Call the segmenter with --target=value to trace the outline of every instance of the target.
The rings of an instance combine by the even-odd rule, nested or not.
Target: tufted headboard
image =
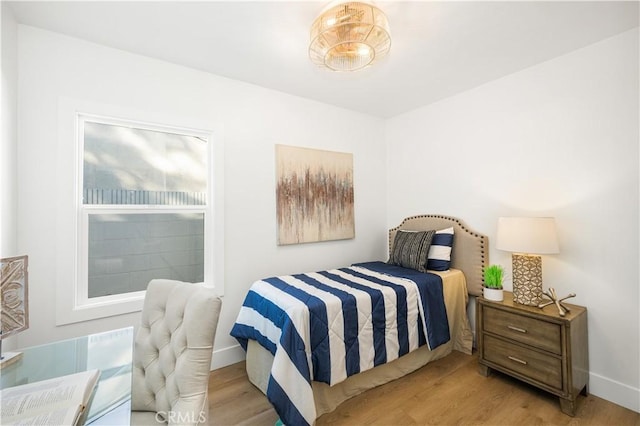
[[[463,271],[466,278],[468,293],[474,296],[482,296],[483,274],[483,268],[489,264],[488,237],[472,230],[462,221],[453,217],[441,215],[419,215],[405,218],[400,225],[389,230],[389,253],[391,253],[392,247],[396,232],[400,230],[420,231],[427,230],[437,230],[454,227],[454,241],[451,258],[451,267]]]

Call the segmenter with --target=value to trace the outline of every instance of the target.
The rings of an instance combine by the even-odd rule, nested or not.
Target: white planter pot
[[[483,288],[483,295],[485,299],[493,301],[503,301],[503,289],[501,289],[485,288],[487,287]]]

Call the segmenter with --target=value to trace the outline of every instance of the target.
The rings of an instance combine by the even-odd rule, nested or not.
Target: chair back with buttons
[[[164,279],[154,279],[148,284],[142,312],[142,320],[135,339],[132,386],[132,411],[142,411],[151,412],[156,420],[163,420],[169,424],[194,425],[206,423],[208,413],[207,398],[209,377],[213,345],[222,302],[212,289],[196,284]]]

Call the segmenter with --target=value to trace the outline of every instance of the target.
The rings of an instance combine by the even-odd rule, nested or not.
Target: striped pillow
[[[445,271],[450,269],[451,258],[451,254],[454,238],[454,231],[453,227],[436,231],[432,240],[428,255],[427,266],[427,270]]]
[[[427,256],[429,252],[429,246],[436,231],[401,231],[396,232],[392,251],[388,263],[394,265],[417,270],[421,272],[426,272]]]

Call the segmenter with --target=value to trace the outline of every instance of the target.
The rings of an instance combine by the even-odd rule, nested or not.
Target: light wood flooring
[[[345,402],[334,411],[321,416],[317,421],[317,425],[510,425],[518,426],[531,425],[592,425],[596,426],[613,425],[617,426],[630,425],[640,426],[640,414],[591,395],[579,397],[576,417],[567,416],[560,411],[558,398],[500,373],[492,373],[490,377],[486,378],[477,373],[477,355],[465,355],[455,351],[451,355],[434,362],[411,374],[395,381],[368,391]],[[212,372],[209,387],[210,425],[256,425],[273,426],[279,418],[264,395],[248,381],[244,361]]]

